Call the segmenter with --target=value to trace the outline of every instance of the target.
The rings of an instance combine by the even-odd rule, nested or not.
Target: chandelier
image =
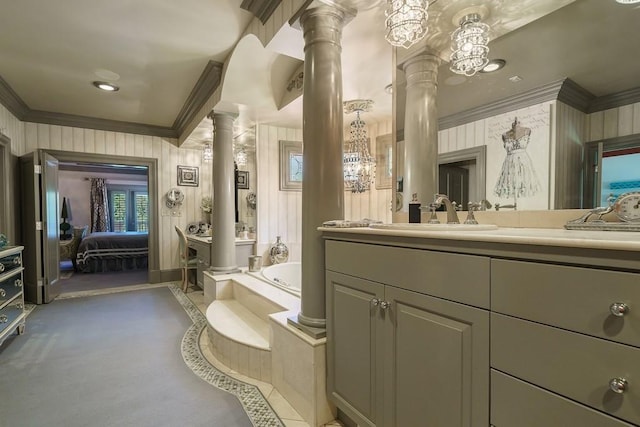
[[[424,38],[427,32],[428,4],[428,0],[388,0],[388,5],[385,13],[386,17],[385,23],[387,31],[386,36],[386,40],[392,45],[407,48]]]
[[[203,160],[204,162],[208,162],[212,160],[213,156],[212,142],[206,141],[203,147]]]
[[[243,167],[247,165],[247,153],[244,147],[245,146],[240,146],[237,150],[235,155],[235,159],[236,163],[239,167]]]
[[[350,136],[343,156],[344,178],[346,187],[354,193],[362,193],[369,189],[373,176],[375,164],[375,159],[370,155],[369,148],[369,142],[365,127],[365,123],[360,117],[360,113],[364,111],[370,111],[373,101],[371,100],[356,100],[344,102],[345,114],[356,112],[356,119],[350,123]]]
[[[481,16],[476,13],[470,13],[462,18],[460,22],[460,26],[452,35],[452,51],[450,63],[450,68],[454,73],[472,76],[486,66],[489,61],[488,58],[489,49],[487,45],[489,41],[489,25],[480,22]]]

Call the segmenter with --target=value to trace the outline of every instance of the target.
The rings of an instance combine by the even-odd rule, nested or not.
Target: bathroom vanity
[[[434,231],[357,228],[345,229],[321,228],[326,244],[327,335],[328,393],[331,400],[360,426],[456,426],[535,427],[541,426],[590,427],[640,425],[640,233],[602,232],[555,229],[506,229],[475,231]]]
[[[204,290],[204,279],[203,272],[207,270],[210,266],[212,238],[211,236],[204,236],[188,235],[187,239],[190,250],[195,251],[197,258],[197,285]],[[247,267],[249,256],[254,254],[254,250],[255,240],[251,239],[244,239],[236,238],[235,244],[236,248],[236,262],[239,267]]]
[[[12,247],[5,247],[0,249],[0,344],[11,334],[15,331],[19,334],[24,334],[26,314],[24,310],[23,273],[22,254],[23,246],[14,246]]]

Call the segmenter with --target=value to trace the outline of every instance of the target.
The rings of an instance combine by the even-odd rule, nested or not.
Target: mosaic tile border
[[[206,318],[197,307],[182,291],[178,286],[172,284],[168,286],[171,291],[193,322],[183,337],[181,348],[183,358],[188,367],[198,376],[211,385],[235,395],[239,400],[253,425],[257,427],[285,427],[265,398],[258,387],[233,378],[221,372],[208,362],[202,353],[199,344],[199,337],[207,325]]]

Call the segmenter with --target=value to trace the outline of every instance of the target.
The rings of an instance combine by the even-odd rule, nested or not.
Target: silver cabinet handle
[[[392,304],[386,301],[381,301],[380,304],[380,308],[384,310],[389,309],[391,305]]]
[[[0,316],[0,323],[7,323],[8,321],[8,316],[3,314],[1,315]]]
[[[14,286],[17,287],[22,287],[23,283],[22,279],[17,279],[16,281],[15,279]]]
[[[374,298],[371,300],[371,304],[374,306],[378,306],[380,304],[380,300],[376,298]]]
[[[16,265],[20,265],[20,257],[15,257],[13,260],[13,264]]]
[[[626,304],[621,302],[615,302],[610,305],[609,309],[612,315],[616,316],[617,317],[622,317],[626,315],[630,311],[630,307]]]
[[[6,269],[5,268],[4,264],[0,264],[0,272],[2,272]]]
[[[24,309],[24,305],[22,303],[18,303],[17,305],[16,303],[16,308],[20,310],[23,310]]]
[[[6,291],[4,289],[0,289],[0,297],[5,297],[6,295]]]
[[[621,394],[627,391],[628,387],[628,383],[626,379],[618,377],[619,378],[614,378],[609,381],[609,387],[612,391],[616,393]]]

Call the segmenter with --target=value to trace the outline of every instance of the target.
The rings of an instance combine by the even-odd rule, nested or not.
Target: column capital
[[[442,63],[442,59],[439,53],[435,50],[427,46],[421,48],[410,53],[412,54],[406,56],[402,58],[397,58],[398,60],[397,65],[398,69],[403,70],[408,64],[419,60],[423,60],[429,57],[433,57],[437,62],[438,67]]]
[[[441,63],[441,59],[436,55],[429,53],[422,53],[412,57],[405,61],[402,66],[407,82],[407,87],[417,83],[429,82],[437,85],[438,68]]]

